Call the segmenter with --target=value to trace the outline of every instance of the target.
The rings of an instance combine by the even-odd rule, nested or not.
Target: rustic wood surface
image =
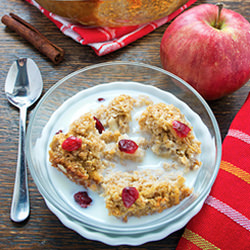
[[[29,57],[36,61],[41,71],[44,82],[44,89],[43,94],[57,81],[68,74],[85,66],[108,61],[132,61],[141,62],[161,67],[159,53],[160,41],[165,30],[169,24],[164,25],[153,32],[122,49],[102,57],[98,57],[90,47],[80,45],[64,35],[44,16],[35,8],[31,6],[23,0],[0,0],[0,16],[12,12],[20,16],[33,25],[53,42],[66,50],[65,60],[56,67],[45,57],[15,33],[11,31],[2,24],[0,26],[0,60],[1,64],[0,77],[1,90],[0,97],[1,120],[0,133],[0,160],[1,158],[0,176],[0,249],[104,249],[117,249],[121,250],[132,249],[175,249],[183,231],[182,229],[159,241],[147,243],[137,247],[122,246],[112,247],[96,241],[87,240],[71,230],[62,225],[55,215],[50,212],[29,174],[29,181],[31,208],[31,214],[29,219],[25,223],[17,224],[10,221],[9,216],[17,156],[18,136],[18,129],[19,114],[17,109],[9,104],[4,93],[4,86],[5,80],[9,67],[17,57]],[[250,80],[248,83],[235,93],[217,101],[209,102],[210,107],[212,108],[219,124],[222,136],[224,138],[231,122],[242,105],[248,94],[250,85]],[[241,14],[250,22],[250,0],[224,0],[225,8],[229,8]],[[206,3],[216,3],[216,0],[198,0],[195,5]]]

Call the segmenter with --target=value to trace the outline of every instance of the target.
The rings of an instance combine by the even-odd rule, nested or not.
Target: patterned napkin
[[[76,23],[70,22],[64,18],[54,14],[41,7],[35,0],[25,0],[35,6],[57,26],[61,31],[63,33],[83,45],[88,45],[93,48],[97,55],[101,56],[117,50],[146,35],[162,25],[170,21],[174,18],[184,10],[198,0],[191,0],[184,5],[179,9],[170,15],[153,22],[142,25],[122,27],[121,28],[95,27],[86,26]]]
[[[250,94],[241,109],[236,116],[231,125],[222,146],[222,160],[217,178],[209,196],[208,196],[202,209],[187,225],[176,250],[191,249],[211,249],[242,250],[250,249]]]

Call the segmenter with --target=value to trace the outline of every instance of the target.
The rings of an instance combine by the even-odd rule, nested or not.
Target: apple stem
[[[223,3],[217,3],[216,6],[218,6],[218,13],[215,23],[215,28],[220,29],[220,22],[221,12],[223,8]]]

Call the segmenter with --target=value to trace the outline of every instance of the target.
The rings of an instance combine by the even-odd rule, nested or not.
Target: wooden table
[[[0,16],[13,12],[32,24],[53,42],[65,49],[66,54],[64,61],[57,66],[55,66],[45,57],[15,33],[6,28],[2,23],[0,27],[0,60],[1,64],[0,79],[1,88],[0,97],[1,120],[0,135],[0,157],[1,161],[0,174],[0,244],[0,249],[113,249],[120,249],[118,250],[133,249],[137,247],[122,246],[112,247],[96,241],[91,241],[84,238],[62,225],[55,215],[51,213],[37,189],[30,175],[29,176],[29,182],[31,206],[31,214],[29,220],[25,223],[17,224],[10,221],[9,216],[17,156],[18,138],[18,128],[19,115],[18,110],[9,104],[4,93],[4,83],[9,68],[13,61],[18,57],[29,57],[36,61],[41,71],[44,82],[44,89],[43,94],[60,79],[70,73],[86,66],[98,63],[110,61],[132,61],[141,62],[161,67],[159,53],[160,42],[163,34],[168,25],[164,25],[153,32],[122,49],[102,57],[98,57],[90,47],[80,45],[64,35],[44,16],[36,9],[24,1],[20,0],[0,1]],[[222,136],[224,138],[231,122],[242,105],[248,94],[250,85],[250,81],[240,89],[231,95],[216,101],[208,102],[218,121]],[[147,243],[136,248],[140,249],[175,249],[183,231],[182,229],[159,241]],[[239,12],[250,22],[250,0],[224,0],[225,7]],[[198,0],[195,5],[207,3],[216,3],[218,0]]]

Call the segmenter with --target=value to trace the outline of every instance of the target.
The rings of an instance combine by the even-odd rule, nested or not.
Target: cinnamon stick
[[[43,54],[49,58],[54,64],[58,64],[59,63],[63,60],[64,54],[64,50],[56,45],[50,41],[34,27],[30,24],[18,16],[12,13],[8,14],[10,15],[4,15],[1,20],[3,24],[4,24],[12,30],[14,31],[30,43]]]

